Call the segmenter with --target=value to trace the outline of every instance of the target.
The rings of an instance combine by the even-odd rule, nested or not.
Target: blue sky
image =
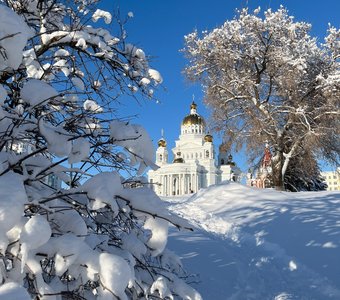
[[[138,106],[134,101],[124,101],[124,107],[121,111],[121,115],[137,115],[135,122],[141,124],[146,128],[154,142],[155,148],[163,127],[169,150],[175,146],[174,140],[178,138],[181,120],[188,113],[193,93],[198,104],[198,112],[208,120],[209,113],[202,103],[202,94],[200,86],[187,82],[181,73],[186,63],[184,56],[179,51],[183,46],[184,36],[195,29],[199,31],[212,29],[222,24],[228,19],[232,19],[235,14],[235,9],[247,6],[255,10],[259,5],[263,11],[268,8],[277,9],[282,3],[298,21],[305,21],[312,24],[312,35],[323,41],[329,23],[340,28],[340,0],[266,0],[261,1],[249,0],[161,0],[104,0],[104,8],[111,11],[119,4],[121,16],[125,16],[129,11],[133,12],[134,16],[126,26],[128,41],[142,48],[151,57],[151,66],[161,72],[164,80],[156,95],[160,102],[144,101]],[[244,153],[234,154],[235,160],[243,170],[248,169]],[[215,134],[215,147],[220,141]]]

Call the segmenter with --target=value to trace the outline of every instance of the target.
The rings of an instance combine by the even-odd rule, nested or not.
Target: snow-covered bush
[[[184,223],[162,208],[158,197],[147,187],[131,188],[132,184],[125,184],[119,171],[139,177],[148,165],[152,167],[152,142],[143,128],[117,118],[118,98],[121,94],[132,95],[137,91],[146,96],[163,80],[157,71],[149,68],[147,58],[143,50],[125,42],[125,32],[110,33],[107,29],[96,26],[96,22],[110,23],[113,19],[110,13],[97,8],[98,1],[52,1],[20,0],[16,1],[0,1],[0,292],[0,300],[17,299],[152,299],[167,298],[200,299],[199,295],[182,280],[185,275],[177,257],[166,249],[169,222],[184,227]],[[56,176],[65,182],[62,187],[48,185],[47,177]]]

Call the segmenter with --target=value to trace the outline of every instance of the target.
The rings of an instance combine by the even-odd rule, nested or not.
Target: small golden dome
[[[197,108],[197,104],[193,101],[191,104],[190,108],[192,109],[196,109]]]
[[[164,140],[166,139],[160,138],[162,139],[158,140],[158,147],[164,147],[164,149],[167,145],[166,141]]]
[[[210,134],[206,134],[208,135],[205,135],[204,140],[205,142],[209,142],[212,143],[213,142],[213,138]]]

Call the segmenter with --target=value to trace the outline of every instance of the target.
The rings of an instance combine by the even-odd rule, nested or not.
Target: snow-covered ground
[[[222,300],[227,299],[273,299],[277,300],[290,299],[340,299],[340,193],[332,192],[311,192],[289,193],[272,190],[260,190],[233,183],[210,187],[189,198],[165,199],[170,209],[187,219],[196,228],[194,232],[179,232],[175,229],[171,231],[168,247],[181,256],[185,267],[192,273],[199,274],[191,279],[198,283],[192,285],[200,292],[204,299]]]

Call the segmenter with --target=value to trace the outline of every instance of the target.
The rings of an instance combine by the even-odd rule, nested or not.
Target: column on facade
[[[181,195],[181,187],[182,183],[181,179],[181,175],[179,172],[178,177],[178,194]]]
[[[193,192],[196,192],[195,187],[195,179],[194,174],[191,174],[192,179],[191,182],[191,188]]]
[[[177,182],[178,180],[177,185],[177,194],[180,195],[181,193],[181,177],[179,173],[177,178],[178,178]]]
[[[186,194],[186,175],[184,172],[183,177],[183,194]]]
[[[169,173],[166,177],[166,186],[167,184],[166,191],[168,197],[169,195],[169,176],[170,178]]]
[[[175,178],[173,173],[171,176],[171,195],[174,195],[175,194],[175,190],[174,179]]]
[[[161,185],[162,191],[162,195],[163,195],[167,196],[167,192],[166,189],[167,191],[166,178],[167,176],[165,175],[163,176],[162,177],[162,182],[161,180],[162,187]]]
[[[191,175],[189,174],[187,174],[187,185],[188,191],[187,189],[188,193],[191,193]]]
[[[172,196],[173,192],[173,176],[174,175],[170,174],[169,179],[169,195]]]
[[[177,179],[178,177],[177,188],[177,195],[180,195],[181,193],[181,177],[179,172]]]
[[[178,179],[176,175],[173,176],[173,181],[174,195],[177,195],[178,193]]]

